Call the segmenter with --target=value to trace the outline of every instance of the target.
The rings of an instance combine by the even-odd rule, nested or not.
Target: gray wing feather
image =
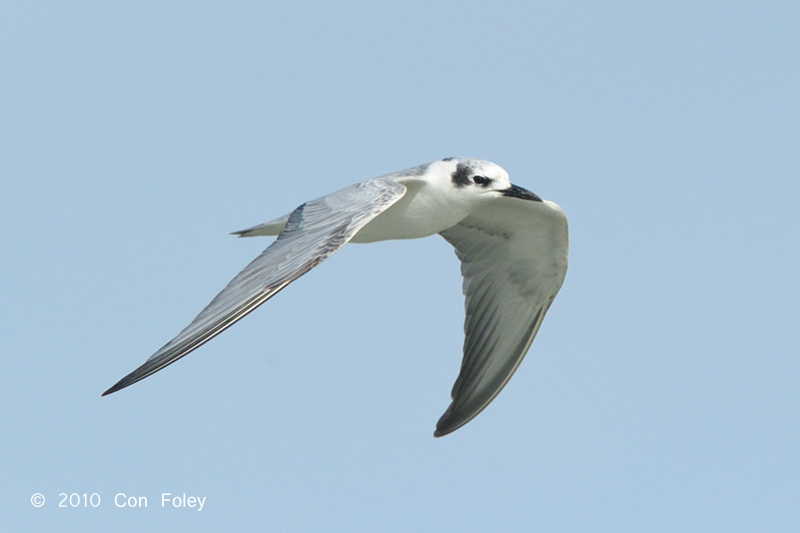
[[[283,288],[319,264],[352,238],[361,228],[402,197],[407,188],[391,179],[379,178],[360,183],[318,199],[305,203],[292,212],[284,229],[273,243],[234,278],[186,328],[149,358],[145,363],[125,377],[102,395],[110,394],[128,386],[158,371],[186,355],[226,329],[273,296]]]
[[[560,208],[549,202],[535,202],[511,198],[500,198],[495,202],[475,212],[460,223],[440,234],[454,247],[461,264],[466,313],[464,328],[465,336],[461,369],[452,391],[452,403],[438,422],[435,436],[441,436],[458,429],[480,413],[499,393],[514,373],[527,352],[549,307],[561,286],[567,269],[567,229],[566,218]]]

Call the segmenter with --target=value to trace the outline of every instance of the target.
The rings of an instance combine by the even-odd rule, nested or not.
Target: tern
[[[475,158],[459,157],[444,159],[365,181],[302,204],[285,216],[232,234],[242,237],[278,236],[262,253],[229,282],[227,286],[183,330],[136,369],[107,390],[103,396],[132,385],[180,359],[219,334],[349,242],[358,243],[426,237],[437,233],[453,246],[461,264],[466,313],[462,364],[451,394],[452,401],[436,425],[435,437],[453,432],[477,416],[501,391],[523,360],[565,278],[568,261],[568,229],[566,216],[559,206],[511,183],[506,170],[491,162]]]

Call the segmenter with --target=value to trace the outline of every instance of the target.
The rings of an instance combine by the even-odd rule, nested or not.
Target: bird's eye
[[[489,184],[491,180],[488,178],[484,176],[480,175],[477,175],[473,177],[473,179],[474,183],[478,185],[485,186]]]

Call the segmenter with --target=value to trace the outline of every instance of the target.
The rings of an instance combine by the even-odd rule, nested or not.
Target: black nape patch
[[[462,163],[458,163],[455,171],[451,175],[452,182],[458,187],[468,186],[471,182],[469,178],[472,173],[473,169],[468,165]]]

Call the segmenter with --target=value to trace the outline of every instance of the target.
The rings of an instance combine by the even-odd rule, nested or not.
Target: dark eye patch
[[[479,175],[477,175],[473,177],[474,184],[481,185],[481,186],[486,187],[490,184],[492,180],[489,178],[485,176]]]
[[[469,176],[472,172],[472,168],[467,165],[462,163],[458,163],[455,171],[451,175],[451,179],[453,184],[457,187],[461,187],[466,186],[470,184],[470,180]]]

